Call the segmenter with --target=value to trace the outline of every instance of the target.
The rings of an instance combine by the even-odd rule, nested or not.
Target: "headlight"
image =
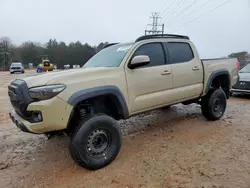
[[[31,88],[29,91],[31,98],[41,100],[45,100],[50,99],[57,95],[65,89],[65,85],[49,85],[47,86],[43,86],[39,87]]]

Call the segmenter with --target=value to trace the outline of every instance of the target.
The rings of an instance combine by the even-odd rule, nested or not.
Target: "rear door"
[[[173,94],[177,94],[175,96],[175,101],[182,101],[186,99],[189,99],[197,97],[202,93],[203,87],[203,67],[195,48],[192,43],[186,42],[167,42],[165,44],[167,48],[171,64],[172,64],[173,84]]]
[[[150,57],[150,62],[148,65],[134,69],[129,69],[126,65],[125,67],[129,96],[130,110],[132,114],[149,109],[155,108],[155,107],[163,105],[171,101],[171,97],[172,81],[172,72],[171,65],[166,63],[166,55],[163,46],[162,42],[152,42],[143,44],[136,48],[129,61],[134,57],[138,55],[146,55]]]

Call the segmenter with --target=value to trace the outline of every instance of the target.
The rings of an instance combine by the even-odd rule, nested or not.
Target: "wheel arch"
[[[230,74],[228,70],[226,69],[220,69],[216,71],[215,71],[210,75],[208,79],[206,88],[205,89],[205,94],[207,94],[211,88],[216,87],[222,87],[222,88],[226,94],[227,98],[229,98],[230,92],[230,87],[231,83]]]
[[[75,107],[78,104],[83,101],[89,100],[97,97],[106,96],[111,96],[111,98],[115,105],[119,115],[122,117],[120,118],[126,119],[129,115],[127,104],[123,94],[117,86],[109,85],[105,86],[100,86],[92,88],[81,90],[75,93],[69,98],[67,102],[71,105]]]

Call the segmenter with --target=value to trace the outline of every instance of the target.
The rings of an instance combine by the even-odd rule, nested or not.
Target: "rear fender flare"
[[[224,69],[220,69],[214,72],[209,76],[207,85],[205,90],[205,94],[208,93],[208,92],[210,89],[212,85],[213,80],[218,76],[223,75],[227,75],[229,83],[229,88],[231,84],[230,74],[228,70]]]

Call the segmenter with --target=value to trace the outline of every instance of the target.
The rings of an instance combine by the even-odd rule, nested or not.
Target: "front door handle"
[[[191,69],[194,71],[196,71],[200,69],[198,68],[200,67],[196,66]]]
[[[170,75],[172,73],[168,70],[164,70],[161,74],[162,75]]]

